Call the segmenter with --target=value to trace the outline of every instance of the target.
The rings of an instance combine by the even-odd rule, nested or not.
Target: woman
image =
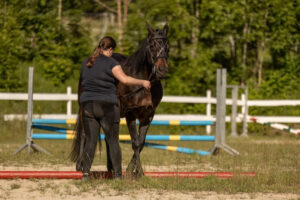
[[[127,85],[139,85],[149,90],[151,86],[150,82],[147,80],[140,80],[126,75],[123,71],[119,63],[111,57],[116,45],[116,43],[112,37],[104,37],[99,44],[90,57],[83,62],[81,72],[81,83],[79,100],[82,110],[82,122],[85,135],[85,142],[83,146],[81,168],[84,177],[88,177],[89,175],[94,156],[95,150],[99,136],[100,128],[104,130],[107,150],[107,165],[108,171],[113,171],[113,177],[118,178],[122,177],[121,158],[121,152],[119,144],[119,122],[120,114],[117,102],[117,91],[116,84],[117,80]]]

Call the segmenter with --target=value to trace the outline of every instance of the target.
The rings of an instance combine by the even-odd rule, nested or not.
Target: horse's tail
[[[76,162],[79,160],[82,155],[83,148],[82,144],[84,144],[85,135],[83,126],[82,115],[82,110],[80,107],[79,112],[77,118],[76,124],[74,129],[75,135],[74,140],[73,138],[72,150],[70,154],[70,157],[71,161]]]

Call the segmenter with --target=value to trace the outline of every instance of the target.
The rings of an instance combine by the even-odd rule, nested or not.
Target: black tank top
[[[111,57],[107,57],[101,54],[96,60],[94,65],[91,67],[86,67],[87,59],[82,63],[81,74],[83,91],[80,96],[80,103],[92,100],[98,100],[107,102],[117,104],[116,85],[117,80],[115,78],[112,73],[112,69],[119,64],[116,60]]]

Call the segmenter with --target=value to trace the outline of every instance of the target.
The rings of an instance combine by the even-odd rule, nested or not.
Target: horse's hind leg
[[[140,177],[144,175],[143,169],[140,160],[140,154],[143,149],[145,142],[146,135],[149,127],[152,120],[152,117],[150,117],[148,118],[140,119],[139,133],[138,140],[138,152],[136,152],[136,172],[138,177]]]
[[[134,171],[136,167],[136,157],[137,145],[138,136],[136,126],[136,119],[131,115],[127,115],[126,118],[127,125],[131,138],[132,148],[134,152],[133,156],[130,162],[127,167],[126,172],[128,175],[132,176]]]

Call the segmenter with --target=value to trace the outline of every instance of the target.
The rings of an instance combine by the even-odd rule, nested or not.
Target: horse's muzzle
[[[162,79],[166,78],[168,71],[168,64],[166,59],[162,58],[160,58],[160,60],[159,58],[155,64],[155,70],[156,68],[155,72],[156,76],[158,79]]]
[[[163,79],[167,77],[168,72],[168,68],[166,67],[160,67],[156,70],[156,74],[155,72],[157,78],[159,79]]]

